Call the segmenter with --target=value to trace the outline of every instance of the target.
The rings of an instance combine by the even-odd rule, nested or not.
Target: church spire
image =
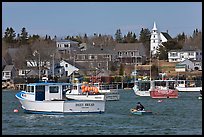
[[[153,30],[157,30],[155,21],[154,24],[152,31]]]

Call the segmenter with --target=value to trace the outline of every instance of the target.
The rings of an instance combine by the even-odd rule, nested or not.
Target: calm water
[[[16,91],[2,91],[2,135],[20,135],[31,134],[44,135],[48,134],[55,135],[202,135],[202,100],[198,100],[199,92],[179,92],[179,99],[161,99],[164,101],[159,104],[158,99],[153,99],[149,97],[140,97],[136,96],[132,90],[121,90],[119,92],[121,97],[119,101],[106,101],[106,112],[103,114],[96,114],[74,115],[53,115],[31,114],[25,114],[20,107],[20,103],[18,101],[15,97]],[[145,106],[146,110],[153,110],[153,115],[145,115],[141,116],[133,115],[129,112],[130,108],[134,107],[139,100],[144,106]],[[13,112],[14,109],[19,109],[18,113]]]

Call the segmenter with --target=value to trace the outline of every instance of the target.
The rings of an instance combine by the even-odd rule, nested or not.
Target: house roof
[[[75,62],[72,60],[63,60],[66,62],[77,68],[82,70],[85,69],[84,67],[80,65],[76,62]]]
[[[114,52],[117,53],[115,51],[108,48],[103,48],[95,46],[91,46],[93,47],[90,47],[84,51],[82,51],[79,53],[77,54],[114,54]]]
[[[15,59],[16,57],[16,55],[19,50],[19,48],[8,48],[8,54],[12,57],[10,58]]]
[[[14,67],[14,65],[6,65],[3,71],[12,71],[12,70]]]
[[[144,43],[118,43],[118,45],[117,43],[115,47],[116,51],[123,51],[134,50],[138,50],[140,55],[144,55],[145,56],[146,55],[145,48],[143,44]]]
[[[178,49],[176,50],[171,50],[168,52],[184,52],[197,51],[202,51],[199,49]]]
[[[69,40],[56,40],[56,42],[65,42],[69,43],[78,44],[80,42]]]
[[[171,40],[172,39],[170,35],[166,32],[161,32],[163,35],[167,40]]]
[[[39,75],[39,71],[34,69],[31,70],[31,71],[27,73],[27,76]]]

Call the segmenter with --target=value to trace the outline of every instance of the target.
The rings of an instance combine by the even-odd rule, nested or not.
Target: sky
[[[4,33],[7,27],[11,27],[15,30],[16,34],[21,32],[21,28],[25,27],[29,35],[37,34],[41,36],[45,36],[46,34],[52,37],[56,36],[62,38],[68,36],[84,35],[85,33],[89,36],[93,36],[94,33],[98,34],[107,35],[112,35],[113,37],[117,29],[121,29],[122,35],[126,35],[128,31],[132,31],[138,38],[140,32],[142,28],[147,28],[151,31],[153,27],[154,21],[156,24],[159,32],[165,32],[168,30],[169,36],[174,37],[183,32],[188,36],[192,34],[194,29],[202,30],[202,2],[2,2],[2,34]]]

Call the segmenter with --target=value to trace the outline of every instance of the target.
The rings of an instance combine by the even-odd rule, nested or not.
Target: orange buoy
[[[14,109],[13,112],[17,113],[18,111],[18,109]]]
[[[91,91],[91,87],[88,87],[88,91]]]
[[[98,88],[96,86],[94,89],[94,93],[98,93]]]
[[[84,91],[88,91],[88,87],[86,85],[84,89],[86,90]]]
[[[85,88],[82,88],[82,92],[85,92]]]
[[[82,84],[81,89],[84,89],[85,87],[85,85],[83,85]]]

